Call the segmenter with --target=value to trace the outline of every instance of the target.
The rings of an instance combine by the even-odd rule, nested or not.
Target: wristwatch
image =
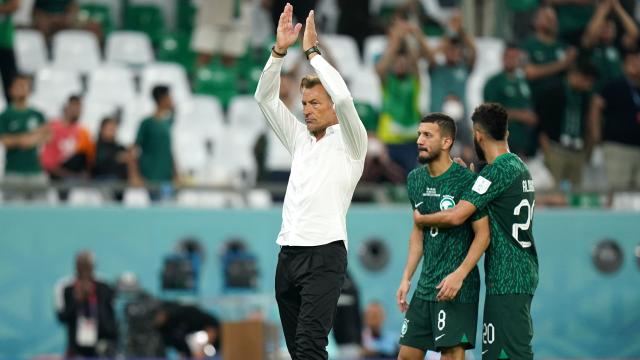
[[[315,52],[316,53],[319,55],[321,55],[321,53],[320,49],[317,44],[312,47],[306,50],[304,53],[306,56],[308,60],[309,58],[309,56],[313,53]]]

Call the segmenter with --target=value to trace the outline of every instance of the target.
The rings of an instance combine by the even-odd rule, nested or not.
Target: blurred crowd
[[[466,1],[446,0],[303,0],[295,3],[295,17],[302,22],[311,9],[316,9],[325,56],[340,69],[350,85],[359,112],[369,132],[369,150],[362,182],[401,184],[416,165],[416,129],[422,115],[431,112],[445,112],[456,120],[459,135],[453,153],[467,162],[477,162],[471,135],[469,115],[480,102],[499,102],[507,108],[510,118],[509,147],[529,164],[540,190],[640,190],[640,41],[635,1],[615,0]],[[153,12],[153,5],[118,0],[122,21],[108,21],[98,15],[101,1],[44,1],[4,0],[0,5],[0,60],[6,105],[0,117],[0,140],[5,150],[3,185],[44,185],[68,181],[115,180],[136,187],[160,184],[207,184],[206,180],[193,182],[193,172],[175,160],[191,150],[176,145],[175,117],[184,100],[170,84],[157,83],[139,96],[152,99],[154,105],[137,119],[134,141],[123,142],[118,134],[123,113],[116,111],[103,118],[94,134],[83,122],[83,92],[68,94],[57,116],[50,118],[30,101],[32,76],[20,73],[16,64],[13,14],[28,6],[29,26],[41,32],[49,48],[59,31],[74,29],[93,33],[102,47],[120,22],[121,28],[146,33],[152,41],[158,61],[180,63],[190,80],[190,94],[215,97],[227,116],[234,99],[252,95],[273,41],[273,25],[286,1],[261,0],[176,1],[172,30],[148,21],[149,14],[162,14],[162,1]],[[252,181],[281,181],[288,176],[289,163],[279,144],[265,127],[249,138]],[[302,55],[287,56],[281,82],[281,99],[300,118],[299,79],[311,70]],[[355,51],[347,52],[337,39],[346,39]],[[5,202],[25,194],[5,191]],[[217,146],[205,141],[200,147],[203,153]],[[167,50],[166,39],[173,39],[174,53]],[[160,198],[160,193],[151,191],[151,200]],[[218,152],[235,152],[219,145]],[[248,116],[261,119],[259,112]],[[43,195],[32,192],[31,199]]]

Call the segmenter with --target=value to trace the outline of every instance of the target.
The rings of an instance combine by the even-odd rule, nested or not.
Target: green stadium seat
[[[174,62],[183,66],[188,74],[193,74],[196,55],[190,48],[190,37],[187,33],[181,32],[165,32],[160,38],[156,54],[158,61],[167,62]]]
[[[240,91],[244,94],[253,94],[255,91],[264,67],[270,55],[270,49],[255,48],[253,49],[249,49],[242,58],[238,59],[238,66],[243,85]]]
[[[177,25],[177,29],[184,32],[191,33],[194,27],[196,10],[196,6],[189,0],[177,0],[176,3]]]
[[[124,28],[127,30],[140,31],[146,33],[151,39],[153,44],[157,45],[166,29],[164,18],[161,10],[158,6],[152,5],[128,5],[124,11]]]
[[[111,9],[107,6],[103,4],[91,3],[85,3],[81,5],[77,16],[80,23],[92,22],[99,23],[102,29],[103,35],[106,38],[114,29],[114,24],[113,17],[111,13]]]
[[[199,94],[216,96],[219,99],[225,110],[227,109],[231,99],[239,94],[239,76],[237,67],[228,67],[224,66],[217,61],[214,61],[208,66],[197,69],[194,82],[194,93]]]

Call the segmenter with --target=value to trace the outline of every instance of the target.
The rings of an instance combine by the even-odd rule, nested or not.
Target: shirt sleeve
[[[271,128],[287,150],[293,156],[295,145],[295,141],[297,134],[307,130],[294,116],[284,103],[279,99],[280,79],[280,75],[283,59],[271,56],[263,71],[254,96],[268,123]]]
[[[465,192],[461,199],[470,202],[479,210],[484,210],[489,203],[501,195],[504,191],[508,189],[512,181],[515,174],[509,172],[501,171],[500,167],[496,165],[486,165],[474,182],[470,189]]]
[[[335,110],[339,121],[342,137],[349,155],[353,159],[360,160],[365,158],[367,147],[367,135],[365,127],[360,119],[353,102],[353,99],[343,79],[335,68],[328,63],[322,56],[316,55],[311,59],[310,63],[314,68],[320,80],[332,99],[335,106]]]

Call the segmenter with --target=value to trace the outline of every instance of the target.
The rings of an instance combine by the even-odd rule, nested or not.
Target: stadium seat
[[[129,100],[124,107],[117,137],[118,141],[127,146],[134,143],[140,123],[145,118],[151,115],[154,109],[154,105],[153,102],[149,96],[140,96]]]
[[[375,71],[371,68],[363,68],[357,72],[350,84],[351,93],[354,99],[359,102],[371,104],[375,109],[380,109],[382,104],[382,94],[380,81]]]
[[[134,98],[136,94],[134,80],[134,75],[132,71],[126,67],[119,65],[111,64],[107,64],[95,69],[88,76],[87,97],[106,102],[110,102],[122,105]]]
[[[267,152],[265,164],[266,168],[270,171],[290,171],[291,167],[291,156],[286,148],[282,144],[273,131],[267,131]]]
[[[229,106],[228,113],[229,126],[231,130],[243,134],[248,139],[246,140],[254,143],[258,135],[267,130],[267,123],[255,99],[251,96],[238,96],[233,98]]]
[[[474,40],[478,51],[478,55],[475,70],[476,72],[480,72],[488,77],[502,70],[502,58],[505,45],[503,40],[491,37],[479,37]]]
[[[220,191],[187,190],[182,190],[178,192],[176,200],[177,205],[182,207],[205,208],[209,208],[218,209],[232,207],[243,207],[243,201],[239,194]]]
[[[154,44],[157,44],[160,39],[160,35],[165,31],[166,26],[162,12],[162,9],[153,4],[130,4],[124,8],[124,29],[134,31],[139,31],[147,34]]]
[[[78,21],[81,23],[86,23],[90,22],[100,24],[102,32],[105,37],[109,35],[114,29],[114,17],[112,13],[112,8],[108,4],[104,4],[92,2],[86,2],[81,4],[78,13]]]
[[[77,71],[84,73],[94,70],[100,65],[101,61],[100,49],[97,39],[94,34],[88,31],[76,30],[66,30],[56,33],[53,39],[53,65],[57,68]]]
[[[168,32],[161,35],[158,46],[157,53],[157,60],[163,62],[173,62],[182,65],[189,74],[193,73],[196,59],[196,54],[192,52],[189,45],[190,37],[188,33],[180,32]]]
[[[32,74],[47,66],[47,51],[45,41],[43,35],[37,30],[21,29],[15,31],[15,35],[14,48],[18,70],[22,73],[28,74]]]
[[[196,72],[196,76],[194,84],[194,93],[216,96],[221,102],[223,108],[227,108],[232,98],[238,94],[239,82],[238,69],[235,67],[230,68],[216,63],[214,63],[209,66],[200,68]]]
[[[353,78],[361,67],[361,63],[357,45],[355,41],[352,37],[343,35],[323,35],[322,41],[328,49],[332,58],[334,59],[340,73],[348,79],[353,79]]]
[[[363,63],[366,67],[373,68],[377,59],[384,51],[387,45],[388,40],[386,35],[373,35],[366,38],[364,44],[364,54]]]
[[[86,127],[92,135],[93,139],[97,138],[101,122],[106,116],[114,116],[118,110],[118,106],[111,102],[106,102],[98,98],[89,97],[85,97],[83,101],[82,112],[80,119],[82,125]]]
[[[207,147],[206,137],[196,131],[186,129],[175,126],[172,130],[172,145],[178,171],[180,174],[189,178],[200,180],[203,178],[202,173],[206,171],[211,162],[211,157]]]
[[[262,209],[267,209],[273,207],[273,202],[271,194],[268,190],[262,189],[250,189],[246,196],[246,200],[247,206],[251,208]]]
[[[225,127],[224,114],[220,103],[217,98],[203,95],[195,95],[188,101],[182,104],[177,110],[175,128],[199,133],[206,138],[213,139],[214,134]]]
[[[191,93],[186,72],[180,65],[172,63],[153,63],[143,67],[141,75],[141,95],[150,97],[153,87],[157,85],[166,85],[170,87],[172,96],[176,107],[180,107],[181,104],[187,101],[191,98]]]
[[[44,68],[37,72],[34,83],[34,91],[29,99],[30,104],[38,107],[47,115],[56,117],[60,115],[63,104],[67,101],[69,96],[82,93],[82,84],[78,73],[73,71],[54,68]]]
[[[257,178],[257,164],[253,154],[254,143],[247,141],[246,135],[242,133],[234,132],[230,129],[224,129],[227,131],[219,133],[214,142],[213,160],[215,164],[219,165],[225,168],[230,176],[231,184],[235,186],[254,186]]]
[[[145,33],[128,31],[115,31],[108,36],[106,47],[106,61],[110,63],[122,63],[134,66],[140,66],[154,61],[153,49],[149,38]]]
[[[146,189],[142,188],[128,188],[124,191],[122,204],[126,207],[144,208],[151,206],[151,201],[149,193]]]
[[[67,201],[70,206],[89,206],[93,207],[98,206],[102,206],[105,201],[104,196],[100,190],[93,188],[72,188],[69,193],[68,199]]]

